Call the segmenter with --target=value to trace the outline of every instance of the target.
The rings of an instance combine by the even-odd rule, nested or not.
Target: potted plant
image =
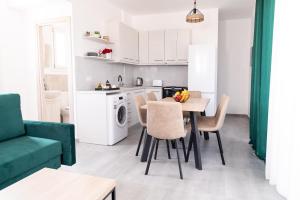
[[[100,32],[98,31],[94,31],[94,37],[101,38]]]
[[[105,48],[105,50],[104,48],[101,52],[101,55],[105,55],[103,56],[107,59],[112,59],[112,49]]]

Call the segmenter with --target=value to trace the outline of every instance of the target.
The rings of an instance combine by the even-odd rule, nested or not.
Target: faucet
[[[119,87],[121,87],[125,84],[123,84],[123,79],[121,75],[119,75],[118,78],[118,83]]]

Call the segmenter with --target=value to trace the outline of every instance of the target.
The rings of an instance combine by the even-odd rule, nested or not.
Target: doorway
[[[70,17],[63,17],[61,18],[53,19],[45,21],[37,25],[38,51],[39,72],[38,76],[39,110],[39,119],[43,121],[68,123],[73,122],[73,96],[72,61],[71,29],[71,21]]]

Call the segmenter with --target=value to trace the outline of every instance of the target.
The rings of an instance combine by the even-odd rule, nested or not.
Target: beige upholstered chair
[[[230,98],[228,96],[224,95],[221,98],[220,104],[218,106],[215,116],[211,117],[205,117],[203,116],[199,118],[198,123],[198,128],[200,132],[203,132],[216,133],[217,138],[220,152],[222,161],[222,164],[225,165],[225,160],[223,154],[223,150],[220,136],[219,132],[222,127],[224,123],[225,118],[227,109],[229,102]],[[189,152],[190,150],[190,146],[188,151]]]
[[[157,144],[159,140],[170,140],[174,141],[177,154],[179,169],[181,179],[183,178],[182,173],[180,159],[177,144],[177,140],[182,139],[182,143],[184,144],[183,138],[186,136],[187,132],[184,128],[182,109],[181,103],[165,102],[156,102],[152,101],[147,103],[148,107],[147,112],[147,130],[148,134],[152,136],[154,139],[152,143],[151,149],[145,174],[147,175],[148,173],[155,145]],[[185,147],[183,147],[184,153],[185,156]]]
[[[202,98],[202,95],[200,91],[189,91],[190,95],[190,98]],[[184,120],[185,118],[187,122],[188,121],[190,117],[190,113],[188,112],[184,112],[183,114]]]
[[[154,92],[149,92],[151,93],[147,93],[147,101],[157,101],[158,100]]]
[[[190,95],[190,97],[195,98],[202,98],[202,95],[200,91],[189,91]]]
[[[138,114],[139,122],[142,127],[142,131],[140,137],[138,145],[136,152],[136,156],[138,156],[139,150],[144,136],[145,130],[146,132],[147,122],[147,110],[145,110],[141,109],[141,106],[146,105],[146,102],[143,96],[137,96],[135,97],[135,101],[136,109]]]

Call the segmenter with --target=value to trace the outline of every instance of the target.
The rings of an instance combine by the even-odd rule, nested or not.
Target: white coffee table
[[[105,199],[110,195],[112,196],[112,200],[116,200],[115,192],[116,182],[115,180],[98,177],[91,176],[57,170],[45,168],[14,184],[0,191],[0,199],[11,200],[79,200],[101,200]]]

